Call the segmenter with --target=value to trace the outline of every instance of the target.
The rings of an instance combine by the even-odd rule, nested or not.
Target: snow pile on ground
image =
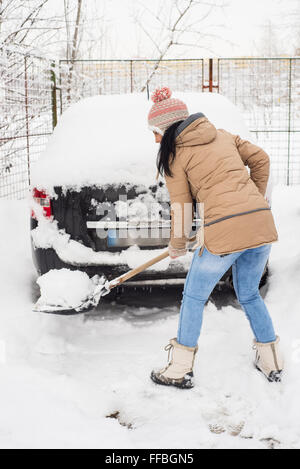
[[[50,194],[53,186],[58,185],[65,185],[79,188],[85,185],[110,183],[115,182],[125,183],[130,182],[150,185],[155,183],[156,173],[156,156],[158,148],[154,141],[153,134],[148,128],[147,116],[153,102],[147,100],[146,94],[130,94],[109,96],[101,95],[83,99],[77,103],[70,106],[62,115],[47,144],[46,150],[38,162],[34,164],[31,174],[32,186],[47,189]],[[249,135],[240,112],[228,99],[218,93],[173,93],[179,98],[183,99],[187,103],[190,114],[201,111],[219,128],[225,128],[240,135],[247,139]]]
[[[37,307],[40,305],[57,306],[68,309],[71,308],[76,308],[82,304],[94,291],[95,285],[85,272],[73,271],[64,268],[59,270],[54,269],[41,276],[37,279],[37,283],[40,287],[41,295],[37,303]]]
[[[32,264],[28,228],[28,213],[25,201],[0,201],[0,216],[5,222],[0,224],[1,292],[0,332],[0,385],[1,389],[0,410],[0,448],[244,448],[300,448],[300,408],[299,401],[300,379],[300,326],[299,309],[300,253],[299,235],[300,229],[300,187],[275,187],[273,209],[279,234],[279,242],[273,245],[270,261],[270,277],[265,299],[281,341],[286,361],[284,381],[280,384],[271,384],[253,368],[252,333],[242,310],[233,302],[219,309],[211,302],[206,306],[203,328],[195,363],[196,388],[187,391],[157,386],[148,379],[151,368],[166,364],[167,353],[162,348],[176,335],[179,306],[162,306],[163,297],[155,299],[152,308],[148,303],[153,296],[147,294],[147,307],[137,308],[102,302],[94,315],[60,317],[32,312],[33,299],[30,286],[35,285],[36,275]]]

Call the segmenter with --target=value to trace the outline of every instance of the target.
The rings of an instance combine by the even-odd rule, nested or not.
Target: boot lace
[[[169,364],[170,362],[170,357],[171,351],[174,347],[175,346],[170,343],[163,348],[165,349],[163,350],[168,351],[168,358],[167,360]]]

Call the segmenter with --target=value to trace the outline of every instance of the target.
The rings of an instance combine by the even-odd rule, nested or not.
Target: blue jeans
[[[215,286],[228,269],[232,266],[234,288],[239,302],[244,310],[255,337],[258,342],[266,343],[274,341],[276,337],[271,318],[264,302],[259,293],[259,285],[271,248],[271,243],[262,246],[230,254],[225,256],[213,255],[205,247],[202,256],[198,256],[200,247],[195,250],[185,283],[181,305],[177,339],[180,344],[191,347],[196,347],[199,338],[202,324],[204,306]]]

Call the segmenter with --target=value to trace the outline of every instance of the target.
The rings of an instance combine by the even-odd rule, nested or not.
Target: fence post
[[[59,83],[59,87],[60,95],[59,93],[60,99],[60,115],[62,114],[63,110],[63,102],[62,85],[62,77],[61,64],[61,60],[59,60],[58,65],[58,69]]]
[[[53,130],[57,124],[57,109],[56,84],[55,66],[55,62],[51,62],[50,75],[50,79],[52,83],[51,96],[52,116],[52,124]]]
[[[133,60],[130,60],[130,85],[131,93],[133,93]]]
[[[213,60],[211,57],[209,60],[209,75],[208,79],[209,83],[208,85],[204,85],[203,82],[203,77],[202,80],[202,92],[203,90],[208,88],[209,93],[210,92],[213,92],[213,88],[217,88],[219,92],[219,83],[216,85],[213,84]],[[202,73],[202,78],[204,75],[204,66],[202,61],[202,68],[203,72]]]
[[[30,176],[30,156],[29,135],[29,126],[28,105],[28,85],[27,64],[27,55],[25,55],[24,58],[24,76],[25,96],[25,109],[26,129],[26,136],[27,156],[27,167],[28,181],[29,187],[31,183]]]
[[[213,60],[211,57],[209,60],[209,92],[213,92]]]
[[[290,156],[291,136],[291,104],[292,98],[291,98],[292,78],[292,60],[290,57],[289,62],[289,77],[288,84],[289,82],[288,101],[288,151],[287,172],[287,184],[289,187],[290,183]]]

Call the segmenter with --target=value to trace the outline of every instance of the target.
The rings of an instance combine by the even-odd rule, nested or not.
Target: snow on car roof
[[[153,133],[148,129],[147,118],[152,102],[148,100],[146,94],[128,94],[124,95],[100,95],[83,99],[69,107],[63,114],[49,139],[45,150],[38,162],[33,165],[31,176],[32,185],[36,187],[50,190],[55,186],[81,187],[89,185],[95,185],[99,186],[112,183],[129,183],[150,185],[155,183],[156,173],[156,157],[159,146],[154,141]],[[240,135],[245,138],[250,138],[240,110],[225,97],[216,93],[191,93],[173,92],[173,96],[185,101],[191,114],[202,111],[214,124],[218,128],[223,128],[229,131]]]

